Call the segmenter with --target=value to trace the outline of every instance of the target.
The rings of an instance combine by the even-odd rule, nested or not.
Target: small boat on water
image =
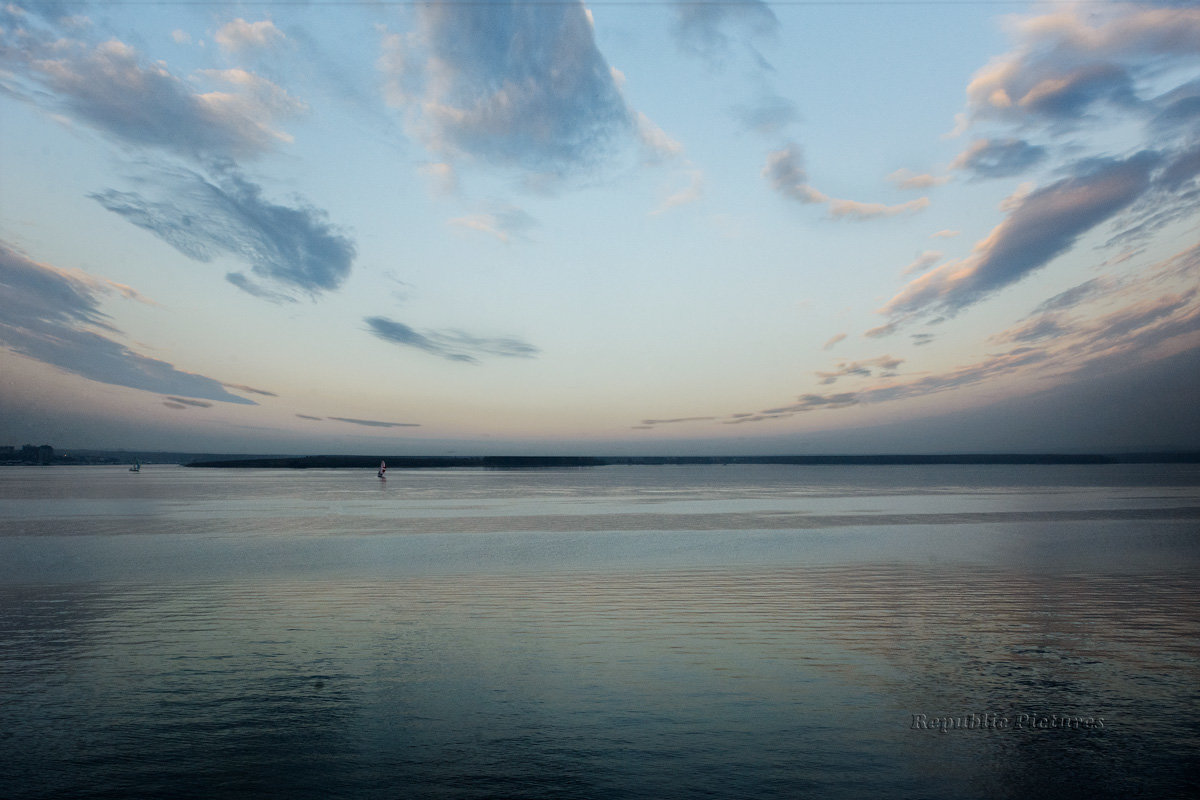
[[[135,458],[134,465],[129,468],[129,472],[140,472],[140,460]]]
[[[382,480],[386,480],[385,472],[386,472],[386,462],[381,460],[381,464],[377,473],[377,477]]]

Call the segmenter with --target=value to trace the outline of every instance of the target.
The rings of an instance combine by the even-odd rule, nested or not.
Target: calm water
[[[0,797],[661,798],[1184,797],[1200,789],[1200,470],[1197,466],[622,467],[553,471],[396,471],[382,484],[372,472],[200,470],[148,465],[140,474],[104,467],[0,468]]]

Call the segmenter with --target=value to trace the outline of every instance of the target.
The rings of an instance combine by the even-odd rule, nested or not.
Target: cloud
[[[1008,177],[1022,173],[1046,159],[1047,152],[1045,147],[1030,144],[1023,140],[1010,138],[1002,140],[980,139],[975,141],[951,163],[951,168],[969,171],[977,178],[991,178]]]
[[[847,333],[840,333],[835,335],[825,342],[822,348],[824,350],[829,350],[835,345],[847,338]]]
[[[269,19],[250,23],[240,17],[220,27],[213,38],[221,48],[227,52],[238,53],[258,49],[266,49],[287,38]]]
[[[715,417],[708,416],[706,417],[689,417],[665,419],[651,419],[643,420],[639,427],[649,427],[666,424],[675,424],[702,421],[713,421]]]
[[[722,3],[705,3],[683,2],[674,2],[675,12],[675,38],[684,51],[700,57],[713,64],[719,63],[728,55],[735,38],[748,44],[755,39],[774,35],[779,27],[779,21],[767,3],[757,0],[738,0]],[[754,56],[761,61],[761,57],[754,51]]]
[[[309,415],[297,413],[296,417],[312,421],[324,421],[324,418],[316,416]]]
[[[359,419],[339,417],[328,417],[328,419],[366,427],[379,427],[383,428],[404,427],[420,427],[420,424],[414,423],[401,423]]]
[[[776,135],[800,118],[795,103],[773,92],[763,92],[752,105],[740,105],[733,109],[734,114],[747,129],[763,135]]]
[[[947,175],[941,176],[936,176],[927,173],[923,174],[914,173],[905,167],[888,175],[888,180],[896,184],[898,188],[908,190],[921,190],[945,184],[951,180],[951,176]]]
[[[479,159],[490,164],[516,167],[537,173],[561,176],[594,167],[610,156],[618,139],[632,133],[635,124],[610,69],[595,44],[591,23],[582,2],[531,5],[517,0],[463,5],[452,0],[435,0],[417,7],[418,31],[408,35],[391,34],[385,38],[380,66],[386,81],[386,100],[407,111],[412,127],[436,153]]]
[[[523,237],[525,232],[536,225],[536,220],[524,210],[514,206],[499,203],[490,205],[488,210],[449,220],[450,225],[490,235],[507,244],[514,236]]]
[[[845,377],[871,377],[877,373],[883,377],[887,377],[895,374],[895,370],[905,361],[886,355],[860,361],[845,361],[839,362],[835,371],[831,372],[823,372],[819,371],[815,373],[820,379],[821,385],[830,385]]]
[[[175,404],[181,404],[187,406],[205,408],[212,407],[213,403],[206,401],[176,397],[168,397],[167,400]]]
[[[971,257],[949,262],[911,282],[882,308],[882,313],[897,318],[928,312],[952,315],[1027,275],[1069,249],[1082,234],[1126,208],[1149,188],[1152,169],[1160,162],[1156,154],[1143,152],[1124,160],[1092,160],[1076,165],[1074,174],[1032,192],[1016,201],[1008,217],[977,245]]]
[[[271,397],[279,397],[276,393],[243,385],[225,383],[224,386],[243,392],[261,395]]]
[[[0,64],[12,72],[10,87],[18,87],[24,98],[82,121],[126,145],[151,148],[195,159],[249,157],[259,155],[291,137],[276,127],[277,122],[302,112],[306,107],[270,81],[243,70],[207,70],[195,75],[213,88],[203,93],[170,72],[162,62],[146,63],[134,48],[115,39],[93,45],[65,37],[55,31],[1,28]]]
[[[635,115],[635,127],[638,139],[642,144],[644,151],[647,155],[646,160],[650,163],[657,163],[673,159],[683,155],[683,145],[673,139],[655,123],[641,111]]]
[[[806,204],[826,203],[829,198],[809,185],[807,174],[803,166],[801,152],[795,144],[789,144],[784,147],[768,154],[767,161],[762,173],[774,190],[798,202]]]
[[[1070,288],[1051,297],[1039,304],[1034,310],[1034,314],[1067,309],[1071,308],[1102,293],[1109,291],[1114,285],[1113,281],[1105,278],[1094,278]]]
[[[1152,7],[1130,4],[1107,4],[1103,7],[1091,5],[1069,6],[1012,21],[1011,27],[1018,44],[1014,51],[993,60],[976,74],[968,87],[968,121],[991,120],[1044,125],[1055,130],[1073,127],[1083,120],[1108,110],[1139,111],[1151,114],[1161,111],[1161,78],[1171,75],[1162,66],[1174,58],[1181,64],[1196,57],[1200,26],[1200,9],[1193,7]],[[1160,90],[1160,100],[1146,95],[1145,89]]]
[[[883,217],[888,217],[917,212],[927,207],[930,202],[928,198],[923,197],[910,201],[890,206],[882,203],[867,203],[849,200],[830,199],[829,203],[831,216],[836,219],[843,218],[858,220],[865,220]]]
[[[921,198],[891,206],[880,203],[870,203],[832,198],[819,191],[809,184],[799,148],[792,142],[780,149],[769,153],[762,174],[774,190],[791,199],[803,204],[828,204],[831,218],[838,219],[865,220],[917,212],[930,205],[928,198]]]
[[[924,251],[912,262],[903,269],[901,275],[907,275],[916,274],[924,272],[938,262],[943,256],[942,251]]]
[[[930,238],[938,238],[945,239],[957,237],[961,232],[957,230],[944,229],[936,232],[930,235]]]
[[[404,324],[384,317],[377,316],[364,319],[371,333],[384,341],[421,350],[448,360],[470,363],[478,363],[479,359],[486,356],[534,358],[540,351],[534,346],[514,338],[480,338],[456,330],[419,332]]]
[[[152,200],[140,194],[110,190],[91,195],[107,209],[150,232],[194,260],[208,263],[220,255],[230,255],[247,262],[254,277],[271,285],[266,289],[237,272],[227,276],[231,283],[255,295],[274,300],[290,299],[296,290],[311,295],[338,288],[349,274],[356,251],[354,242],[328,220],[324,212],[307,205],[287,206],[274,204],[263,198],[261,188],[230,168],[218,178],[211,181],[192,171],[161,171],[156,177],[163,199]]]
[[[106,282],[33,261],[0,241],[0,342],[17,353],[94,381],[158,393],[253,405],[253,401],[228,393],[220,382],[203,376],[178,370],[172,364],[139,354],[92,328],[117,334],[100,308],[96,293]]]
[[[442,162],[422,165],[418,171],[424,176],[430,180],[437,194],[444,196],[454,195],[458,190],[458,181],[457,174],[452,165]]]
[[[668,195],[658,207],[651,212],[652,215],[662,214],[671,209],[695,202],[703,196],[704,190],[704,174],[698,169],[690,169],[686,171],[688,181],[687,185]]]

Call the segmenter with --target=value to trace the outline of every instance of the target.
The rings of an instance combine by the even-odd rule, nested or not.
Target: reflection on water
[[[829,473],[801,483],[793,470],[650,469],[532,474],[402,473],[387,490],[357,488],[347,474],[308,474],[287,486],[288,473],[207,473],[190,484],[191,470],[118,477],[100,470],[0,472],[0,795],[7,797],[580,797],[1184,797],[1198,786],[1196,721],[1200,706],[1200,588],[1196,470],[1102,475],[1090,486],[1079,473],[939,470]],[[1103,719],[1103,727],[1015,727],[1022,718]],[[913,729],[914,717],[953,720],[951,730]],[[657,528],[626,528],[627,516],[656,522]],[[570,530],[572,518],[593,520],[592,529]],[[948,519],[894,522],[894,514]],[[107,481],[123,488],[88,497]],[[797,524],[763,524],[783,513]],[[1003,730],[976,721],[1009,719]]]

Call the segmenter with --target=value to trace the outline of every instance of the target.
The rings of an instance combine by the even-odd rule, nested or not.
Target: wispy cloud
[[[822,348],[824,350],[828,350],[848,337],[846,333],[838,333],[825,342]]]
[[[777,135],[799,120],[800,116],[795,103],[773,91],[760,91],[753,103],[736,106],[733,110],[735,116],[749,130],[765,136]]]
[[[857,220],[866,220],[883,217],[890,217],[918,212],[928,206],[930,202],[928,198],[923,197],[902,203],[891,205],[874,202],[862,202],[850,200],[829,199],[830,214],[834,219],[845,218]]]
[[[641,426],[647,427],[668,424],[676,424],[694,422],[713,421],[716,417],[706,416],[698,417],[684,417],[665,419],[648,419],[642,421]]]
[[[232,169],[225,170],[217,180],[210,180],[193,171],[161,169],[154,177],[160,199],[150,199],[138,193],[109,190],[91,195],[106,208],[158,237],[196,261],[209,262],[219,255],[232,255],[248,262],[253,277],[271,284],[265,288],[248,277],[234,272],[229,281],[246,291],[273,300],[289,299],[295,290],[312,295],[337,288],[349,274],[356,251],[353,241],[341,230],[329,222],[324,212],[310,206],[281,206],[265,199],[261,188]]]
[[[224,50],[234,53],[240,53],[251,50],[268,49],[285,40],[286,36],[269,20],[249,22],[242,18],[237,18],[220,27],[214,35],[214,40]]]
[[[385,428],[408,427],[420,427],[419,423],[402,423],[339,417],[328,417],[328,419],[366,427]]]
[[[225,383],[224,385],[228,388],[247,393],[257,394],[259,395],[271,397],[279,397],[276,393],[244,385]]]
[[[907,275],[918,274],[926,271],[940,260],[943,256],[942,251],[924,251],[919,255],[902,270],[902,275]]]
[[[449,220],[449,224],[456,227],[490,235],[505,243],[510,242],[514,237],[524,238],[526,232],[536,225],[536,220],[523,209],[509,204],[491,203],[482,211]]]
[[[675,2],[675,35],[680,47],[685,51],[703,58],[711,64],[720,64],[728,57],[735,42],[740,42],[751,50],[756,60],[764,61],[752,44],[755,40],[775,35],[779,27],[779,21],[767,3],[760,0],[734,0],[733,2],[713,3]]]
[[[166,399],[172,403],[193,407],[208,408],[212,407],[213,403],[208,401],[176,397],[171,396]]]
[[[204,376],[181,371],[169,363],[142,355],[95,329],[119,335],[101,309],[95,290],[104,283],[96,279],[80,277],[49,265],[36,262],[0,241],[0,342],[17,353],[94,381],[158,393],[253,405],[253,401],[229,393],[220,382]]]
[[[871,377],[876,376],[889,377],[895,375],[895,371],[905,360],[887,355],[878,357],[857,361],[842,361],[838,363],[836,368],[833,372],[819,371],[815,373],[820,379],[821,385],[830,385],[845,377]]]
[[[937,176],[927,173],[915,173],[908,169],[902,168],[888,175],[887,178],[899,188],[906,190],[923,190],[945,184],[951,180],[951,176],[947,175]]]
[[[525,358],[533,358],[540,352],[537,347],[514,338],[481,338],[456,330],[418,332],[409,326],[385,317],[377,316],[364,319],[369,331],[378,338],[391,343],[417,349],[449,360],[477,364],[481,358],[489,356]]]
[[[1033,314],[989,339],[999,351],[950,369],[896,375],[901,360],[886,356],[871,360],[839,362],[835,371],[815,373],[825,386],[851,376],[872,382],[854,391],[800,394],[792,404],[714,418],[718,424],[740,424],[778,420],[817,411],[891,402],[943,393],[1007,378],[1041,379],[1047,385],[1128,369],[1200,346],[1200,243],[1155,263],[1147,265],[1123,279],[1101,276],[1065,290],[1037,306]],[[931,342],[931,333],[912,334],[914,346]],[[652,427],[662,421],[643,420],[642,426]]]
[[[804,204],[823,204],[828,206],[830,215],[834,219],[866,220],[914,213],[929,206],[928,198],[923,197],[895,205],[831,198],[811,185],[804,167],[800,148],[792,142],[779,149],[768,154],[767,161],[762,171],[763,176],[775,191],[797,202]]]

